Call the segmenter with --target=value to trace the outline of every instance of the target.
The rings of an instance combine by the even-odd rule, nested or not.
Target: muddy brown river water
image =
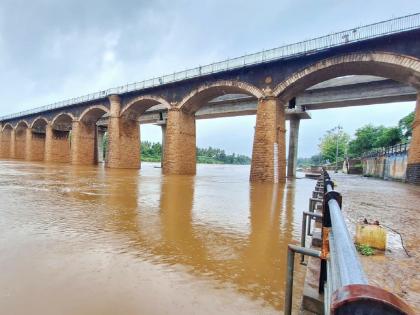
[[[250,184],[248,180],[249,166],[230,166],[198,165],[198,176],[163,176],[155,164],[143,163],[142,170],[112,170],[101,167],[84,167],[0,160],[0,314],[64,315],[151,314],[280,314],[283,307],[287,244],[299,242],[301,211],[306,209],[315,181],[306,179],[293,180],[281,185]],[[296,263],[297,272],[295,282],[296,293],[300,296],[304,270]],[[295,309],[301,300],[295,299]]]

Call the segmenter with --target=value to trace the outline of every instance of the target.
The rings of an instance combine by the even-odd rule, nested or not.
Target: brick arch
[[[95,122],[99,120],[104,114],[109,114],[109,109],[106,107],[102,105],[95,105],[89,107],[83,111],[81,115],[79,117],[79,121],[88,122]]]
[[[263,92],[256,87],[248,83],[237,81],[223,80],[225,81],[218,81],[214,83],[210,84],[205,84],[200,86],[187,95],[177,106],[177,107],[185,112],[190,113],[195,113],[200,107],[204,105],[209,101],[219,96],[227,94],[244,94],[260,98],[264,96]]]
[[[39,122],[43,121],[45,124],[46,125],[48,124],[48,120],[44,117],[43,116],[39,116],[37,117],[33,120],[33,121],[30,126],[30,128],[36,128],[38,123]]]
[[[132,99],[126,104],[121,112],[121,116],[131,119],[135,120],[147,110],[152,107],[156,105],[162,105],[167,109],[171,108],[169,102],[163,98],[157,96],[151,95],[147,95],[143,96],[140,96]]]
[[[307,88],[321,82],[337,77],[348,75],[371,75],[383,77],[411,85],[420,89],[420,60],[414,57],[385,52],[371,52],[369,53],[356,53],[341,55],[319,61],[293,74],[277,85],[273,94],[279,97],[280,101],[286,102]]]
[[[27,121],[25,120],[19,120],[15,127],[15,129],[16,131],[19,127],[24,126],[24,128],[29,128],[29,125]]]
[[[10,131],[13,131],[14,129],[11,123],[7,123],[3,126],[2,131],[3,132],[5,132],[6,129],[10,129]]]
[[[70,123],[74,121],[75,119],[75,118],[71,113],[61,112],[54,117],[51,122],[51,127],[52,125],[54,129],[54,127],[61,117],[68,117],[70,121]]]

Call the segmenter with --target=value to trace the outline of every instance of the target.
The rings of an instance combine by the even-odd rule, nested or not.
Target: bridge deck
[[[418,262],[420,258],[420,233],[418,227],[418,205],[420,201],[420,187],[394,182],[362,177],[357,175],[330,174],[337,184],[337,188],[343,195],[343,210],[350,230],[354,235],[355,223],[366,218],[370,221],[379,220],[380,224],[387,227],[388,241],[386,253],[367,257],[361,256],[362,264],[370,283],[386,289],[402,298],[414,308],[416,313],[420,313],[420,266]],[[400,233],[406,249],[410,256],[409,258],[403,248],[399,234]]]

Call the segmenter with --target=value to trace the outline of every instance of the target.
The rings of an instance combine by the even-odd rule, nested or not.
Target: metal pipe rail
[[[413,310],[403,301],[393,294],[381,288],[369,285],[361,264],[351,236],[348,230],[341,211],[342,196],[334,189],[334,185],[327,171],[323,167],[323,172],[312,195],[319,195],[323,189],[322,206],[323,204],[322,215],[314,212],[316,201],[311,197],[309,211],[303,211],[301,242],[301,247],[289,245],[288,255],[287,276],[285,300],[285,314],[291,314],[293,277],[294,253],[301,253],[301,264],[305,255],[321,259],[321,264],[319,284],[319,292],[324,294],[324,314],[373,314],[400,315],[405,314],[414,315]],[[321,232],[322,242],[321,252],[311,249],[305,248],[306,230],[308,217],[310,221],[314,218],[322,218],[322,228]]]
[[[333,190],[333,184],[329,179],[325,183],[326,194],[324,200],[324,214],[326,217],[323,221],[323,228],[331,228],[330,232],[322,237],[329,237],[329,242],[330,256],[334,263],[334,269],[337,270],[338,274],[333,273],[333,276],[338,278],[333,280],[337,287],[353,284],[367,284],[367,280],[357,254],[352,238],[349,233],[341,211],[341,195],[337,192]]]
[[[393,146],[392,146],[381,148],[374,149],[370,151],[363,153],[361,157],[364,158],[374,157],[387,156],[397,155],[405,153],[409,150],[410,144],[409,142],[405,143],[400,143]]]
[[[370,39],[420,28],[420,13],[409,15],[367,25],[354,28],[324,36],[259,52],[198,67],[138,82],[127,84],[120,86],[74,98],[32,109],[0,117],[0,121],[31,115],[45,111],[65,107],[76,104],[100,100],[112,94],[123,94],[176,82],[221,72],[284,59],[292,58],[303,55],[319,52],[330,48],[364,40]]]

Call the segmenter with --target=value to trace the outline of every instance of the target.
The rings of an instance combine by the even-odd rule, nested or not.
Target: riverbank
[[[356,223],[366,218],[371,222],[377,220],[387,228],[388,235],[387,250],[383,252],[377,251],[374,256],[360,256],[365,271],[370,283],[383,288],[399,296],[412,306],[420,315],[420,266],[418,262],[420,258],[420,244],[419,219],[420,187],[403,183],[386,181],[372,178],[367,178],[356,175],[335,174],[330,173],[337,185],[335,189],[343,195],[343,211],[349,228],[354,237]],[[405,246],[402,246],[401,237]]]

